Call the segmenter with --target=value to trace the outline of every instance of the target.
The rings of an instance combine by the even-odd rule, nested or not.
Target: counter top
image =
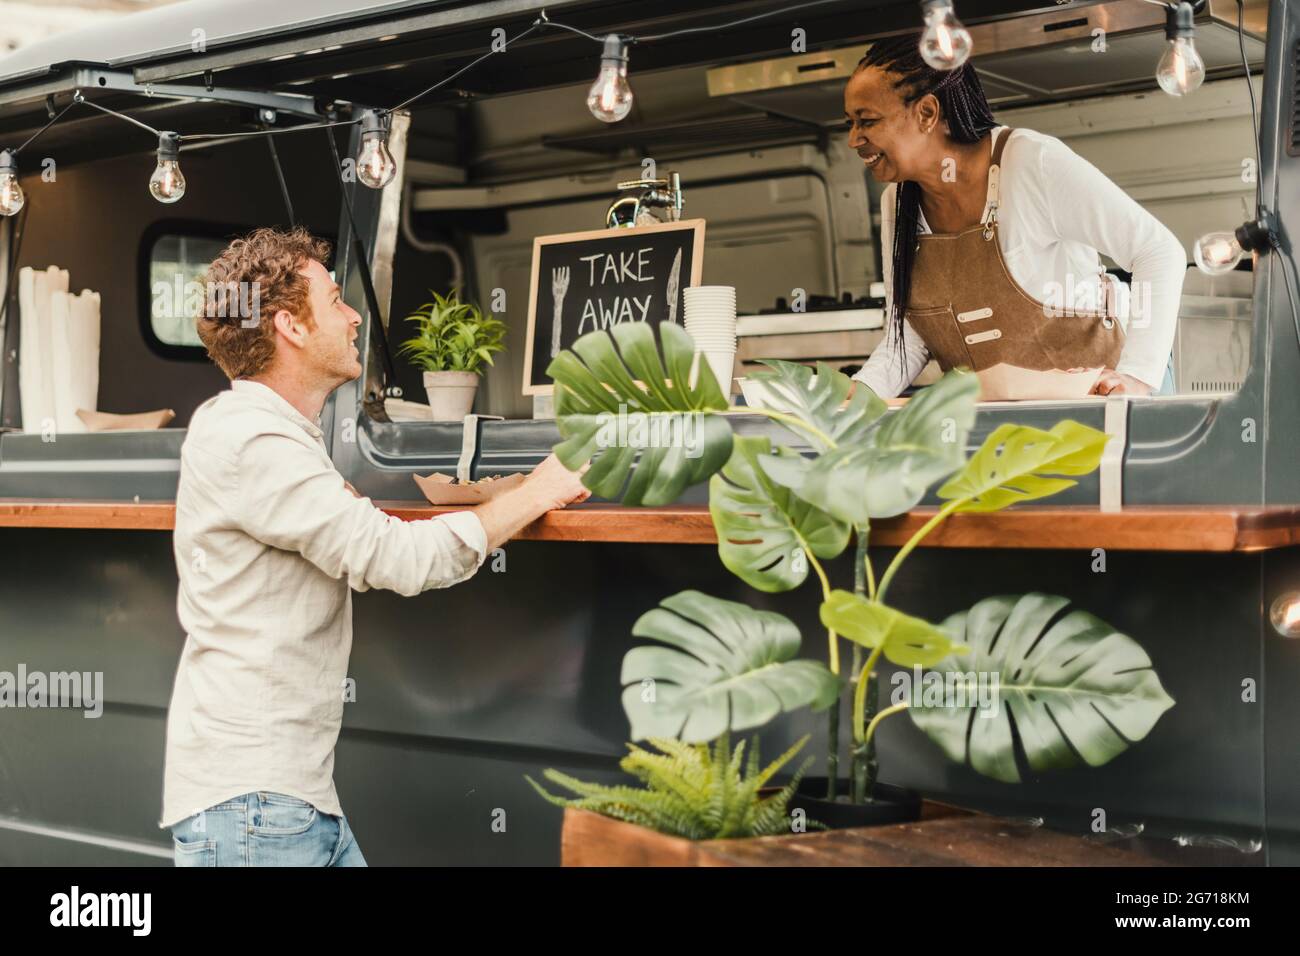
[[[1021,507],[998,513],[954,515],[923,541],[922,547],[1123,550],[1201,552],[1253,552],[1300,544],[1300,506],[1220,506],[1136,506],[1112,514],[1085,507]],[[546,541],[715,545],[716,539],[708,508],[699,504],[633,509],[615,504],[588,503],[546,515],[523,530],[515,539]],[[0,498],[0,527],[167,531],[174,526],[174,503]],[[906,515],[876,523],[872,531],[872,545],[900,546],[934,514],[935,508],[919,508]],[[463,509],[439,507],[411,501],[376,501],[386,512],[404,520],[416,520]]]

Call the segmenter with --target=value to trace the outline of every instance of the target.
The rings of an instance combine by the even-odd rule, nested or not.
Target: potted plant
[[[402,343],[399,351],[423,371],[423,381],[434,421],[459,421],[471,411],[484,365],[493,365],[492,355],[504,350],[505,324],[490,315],[485,315],[476,304],[460,302],[456,291],[445,297],[430,290],[433,300],[421,306],[406,319],[415,324],[416,334]]]
[[[849,395],[851,380],[833,369],[770,360],[756,376],[772,395],[763,408],[732,409],[711,374],[688,384],[694,345],[682,328],[664,323],[657,327],[630,323],[583,336],[550,364],[560,442],[553,450],[571,469],[591,460],[583,482],[597,495],[632,505],[667,505],[692,483],[710,481],[709,503],[723,565],[758,591],[792,591],[813,575],[821,591],[828,663],[797,658],[802,636],[789,618],[691,590],[667,598],[636,621],[632,634],[654,641],[629,650],[622,663],[623,702],[634,740],[661,738],[697,744],[761,726],[780,713],[804,707],[828,711],[826,779],[808,813],[833,826],[889,822],[919,814],[919,799],[904,799],[880,786],[873,739],[883,720],[904,712],[952,759],[1005,783],[1019,782],[1021,762],[1035,772],[1085,763],[1099,767],[1144,737],[1173,703],[1137,642],[1062,598],[1037,593],[991,597],[936,624],[893,608],[885,600],[898,571],[918,544],[953,513],[994,511],[1057,494],[1097,467],[1108,435],[1068,419],[1047,430],[1005,423],[969,459],[965,451],[979,389],[976,375],[954,370],[894,412],[866,388]],[[942,508],[912,536],[878,578],[868,550],[871,521],[909,512],[937,482]],[[803,438],[810,455],[760,437],[734,435],[727,418],[733,412],[764,415]],[[854,590],[832,589],[824,565],[847,550],[854,538]],[[906,691],[879,707],[881,660],[911,672]],[[851,714],[848,785],[839,783],[841,698]],[[981,684],[994,684],[997,707],[988,709]]]

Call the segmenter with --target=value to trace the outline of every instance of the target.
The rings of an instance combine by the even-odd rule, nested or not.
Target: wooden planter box
[[[1162,864],[1151,857],[1069,835],[926,801],[920,822],[756,838],[696,841],[664,835],[652,830],[587,811],[566,808],[562,831],[562,866],[570,866],[838,866],[1149,866]]]

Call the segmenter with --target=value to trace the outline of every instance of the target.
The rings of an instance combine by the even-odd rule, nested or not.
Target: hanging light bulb
[[[361,128],[361,146],[356,162],[357,177],[366,186],[373,189],[382,189],[394,179],[397,169],[397,164],[387,145],[389,126],[389,114],[374,110],[367,110],[362,113]]]
[[[1270,608],[1270,621],[1275,630],[1284,637],[1295,638],[1300,636],[1300,592],[1291,591],[1281,595],[1275,599]]]
[[[157,201],[168,204],[178,201],[185,195],[186,182],[179,165],[179,136],[174,132],[161,132],[159,136],[158,159],[157,165],[149,181],[149,191]]]
[[[956,18],[951,0],[922,0],[921,4],[924,14],[925,29],[920,42],[920,52],[927,65],[936,70],[948,71],[961,67],[969,57],[972,43],[970,34]]]
[[[1194,91],[1201,85],[1205,77],[1205,64],[1195,47],[1194,32],[1194,9],[1192,4],[1184,1],[1167,7],[1165,31],[1169,43],[1158,65],[1156,76],[1159,85],[1164,92],[1172,96],[1182,96]]]
[[[1232,232],[1219,231],[1209,233],[1197,239],[1194,246],[1194,259],[1198,268],[1207,275],[1220,275],[1233,270],[1243,257],[1244,250]]]
[[[594,117],[605,123],[613,123],[623,120],[631,110],[634,97],[627,78],[628,43],[617,35],[605,36],[600,71],[588,94],[587,105]]]
[[[1197,239],[1193,251],[1195,263],[1202,272],[1208,275],[1221,275],[1233,270],[1247,251],[1261,251],[1271,247],[1272,236],[1266,221],[1262,219],[1243,224],[1234,231],[1218,231],[1209,233]]]
[[[15,155],[12,151],[4,150],[0,155],[0,215],[12,216],[18,213],[24,205],[25,197],[18,180],[17,164]]]

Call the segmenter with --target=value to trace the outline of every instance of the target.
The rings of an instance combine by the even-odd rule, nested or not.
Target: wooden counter
[[[1300,544],[1300,506],[1143,506],[1105,514],[1093,508],[1025,506],[996,514],[956,514],[923,541],[924,547],[1062,549],[1094,549],[1202,552],[1251,552]],[[520,540],[715,545],[716,535],[706,506],[632,508],[608,504],[585,504],[546,515],[516,536]],[[168,531],[174,526],[174,503],[0,498],[0,527]],[[872,545],[899,546],[935,513],[933,508],[920,508],[904,516],[876,523],[872,531]],[[460,509],[437,508],[420,502],[377,502],[389,513],[408,521]]]

